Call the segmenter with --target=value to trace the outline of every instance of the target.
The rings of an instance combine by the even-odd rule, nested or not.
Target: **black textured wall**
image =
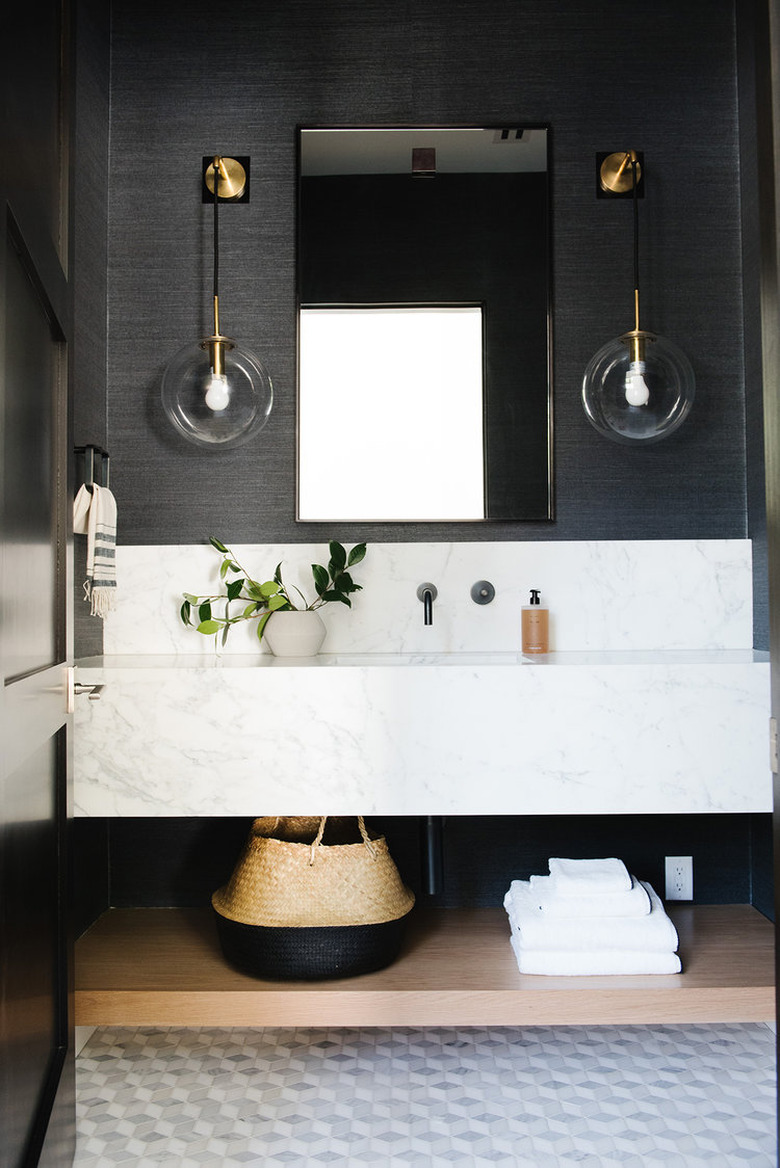
[[[552,129],[556,522],[327,529],[336,538],[381,540],[701,538],[763,536],[763,484],[751,173],[754,167],[749,4],[740,5],[742,74],[738,79],[733,0],[661,0],[631,6],[616,0],[311,0],[235,0],[220,6],[200,0],[113,0],[109,218],[100,188],[81,190],[79,369],[75,380],[77,440],[108,443],[120,513],[120,540],[126,544],[199,543],[216,524],[230,542],[322,540],[321,529],[294,521],[295,443],[295,129],[297,124],[549,123]],[[769,817],[710,817],[546,821],[531,846],[523,823],[456,822],[445,834],[450,858],[470,849],[480,860],[476,871],[453,861],[451,900],[493,899],[508,874],[526,874],[554,851],[611,850],[622,826],[636,867],[662,887],[660,858],[669,852],[696,856],[697,898],[752,901],[771,912]],[[222,324],[263,353],[275,379],[276,405],[268,426],[250,446],[215,457],[186,446],[168,428],[159,405],[159,381],[166,359],[208,327],[211,220],[200,199],[200,158],[213,151],[252,156],[252,202],[222,211]],[[647,195],[642,205],[644,322],[683,345],[697,371],[698,395],[690,420],[668,443],[638,450],[612,445],[592,431],[578,403],[582,369],[600,344],[631,325],[630,206],[595,199],[595,152],[630,147],[645,151]],[[78,823],[84,867],[82,924],[110,899],[107,857],[110,834],[116,855],[109,883],[121,903],[206,903],[214,882],[224,878],[246,826],[202,820],[195,824]],[[83,0],[91,49],[84,63],[80,176],[104,182],[107,5]],[[137,846],[153,837],[170,867],[139,890]],[[416,824],[389,824],[401,858],[416,872]],[[106,229],[108,233],[108,404],[104,415],[102,401]],[[203,875],[201,834],[219,833],[212,873]],[[740,149],[744,175],[745,264],[741,256]],[[743,290],[748,313],[747,348],[743,343]]]
[[[650,5],[574,0],[337,0],[237,0],[219,7],[201,0],[114,0],[110,190],[108,434],[122,543],[200,542],[216,525],[230,542],[320,540],[318,526],[295,524],[295,129],[297,124],[550,123],[552,130],[556,522],[471,525],[399,525],[327,531],[343,540],[744,537],[747,533],[735,27],[733,0],[656,0]],[[159,380],[168,357],[208,327],[211,219],[200,199],[200,158],[213,151],[252,156],[252,202],[224,209],[221,220],[223,326],[263,353],[276,384],[275,408],[266,429],[246,447],[216,455],[185,446],[166,424],[159,403]],[[632,147],[645,152],[647,193],[642,205],[644,324],[675,339],[691,356],[699,392],[691,419],[671,440],[644,450],[604,441],[589,425],[579,403],[582,369],[597,347],[632,324],[630,203],[595,199],[595,152]]]
[[[431,902],[447,906],[499,906],[511,880],[547,872],[548,857],[558,855],[586,858],[618,854],[637,877],[649,881],[662,897],[665,889],[664,862],[665,855],[692,855],[695,903],[751,903],[772,918],[771,865],[770,815],[720,815],[621,816],[445,817],[443,822],[442,887]],[[128,819],[77,821],[80,840],[107,835],[110,841],[111,865],[109,900],[114,907],[207,906],[212,892],[227,880],[244,845],[252,820],[232,818],[200,819]],[[392,854],[406,882],[422,897],[424,891],[421,823],[413,818],[375,817],[369,823],[386,834]]]
[[[74,7],[74,86],[75,124],[73,182],[73,251],[74,327],[71,357],[74,445],[92,444],[105,447],[107,422],[107,324],[108,242],[108,179],[110,60],[110,31],[109,6],[101,0],[80,0]],[[102,620],[90,616],[82,587],[86,574],[86,536],[74,537],[74,637],[77,657],[102,653]]]
[[[738,90],[742,227],[743,322],[744,332],[746,416],[746,467],[748,534],[752,542],[754,573],[754,614],[755,646],[769,648],[769,600],[767,584],[767,538],[763,408],[763,382],[761,328],[761,241],[759,227],[759,176],[763,160],[758,145],[757,121],[759,100],[756,91],[756,61],[757,39],[764,39],[762,33],[756,31],[754,4],[737,4]]]

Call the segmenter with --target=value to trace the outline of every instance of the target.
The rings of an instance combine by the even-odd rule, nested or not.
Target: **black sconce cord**
[[[214,171],[214,216],[213,239],[214,270],[213,277],[213,293],[215,300],[218,296],[218,279],[219,257],[218,230],[218,201],[219,197],[218,192],[220,176],[220,170],[221,158],[218,165],[215,158]]]
[[[639,292],[639,231],[638,208],[637,177],[637,169],[638,161],[635,156],[631,159],[632,177],[633,219],[634,249],[634,287],[637,293]]]

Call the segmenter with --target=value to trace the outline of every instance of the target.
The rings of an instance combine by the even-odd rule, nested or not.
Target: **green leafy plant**
[[[261,640],[267,620],[276,611],[300,611],[315,610],[330,602],[339,602],[351,607],[350,595],[361,590],[362,586],[354,582],[349,569],[362,561],[366,553],[366,543],[355,545],[349,552],[336,540],[329,543],[330,558],[327,566],[311,564],[316,597],[311,603],[295,585],[290,591],[282,579],[281,563],[277,565],[273,578],[262,583],[252,578],[239,562],[231,550],[212,535],[208,541],[222,556],[219,572],[225,591],[211,595],[196,595],[184,593],[180,612],[181,622],[205,635],[221,636],[221,644],[225,644],[232,624],[255,619],[257,636]]]

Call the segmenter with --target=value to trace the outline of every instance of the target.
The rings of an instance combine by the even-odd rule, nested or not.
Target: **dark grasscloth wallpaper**
[[[473,540],[755,538],[759,647],[766,618],[755,206],[751,4],[725,0],[663,0],[631,5],[615,0],[241,0],[219,5],[200,0],[78,0],[76,223],[76,342],[73,353],[76,441],[108,445],[122,544],[201,543],[216,526],[228,542]],[[321,527],[295,523],[296,131],[297,125],[504,124],[547,124],[551,128],[555,522]],[[158,400],[162,370],[170,355],[209,329],[211,216],[199,193],[201,158],[215,151],[252,157],[252,201],[221,212],[222,326],[264,355],[277,392],[270,423],[250,445],[216,456],[189,447],[168,428]],[[580,405],[581,374],[593,351],[633,324],[630,204],[596,199],[595,154],[628,148],[644,151],[647,189],[641,208],[643,323],[678,341],[693,362],[698,394],[689,422],[667,442],[642,450],[613,445],[590,428]],[[634,825],[637,862],[660,881],[653,864],[665,853],[695,854],[705,898],[752,901],[771,913],[769,817],[663,817]],[[111,901],[143,902],[133,844],[154,837],[149,822],[77,822],[84,924]],[[158,874],[152,900],[202,901],[211,884],[189,888],[187,825],[160,825],[173,874]],[[576,849],[582,824],[555,819],[542,824],[513,821],[502,826],[512,856],[541,839],[545,850]],[[99,652],[94,625],[84,618],[79,653]],[[605,846],[614,824],[588,824],[592,846]],[[491,824],[481,824],[476,855],[494,852]],[[220,853],[228,865],[245,827],[239,823]],[[202,821],[193,835],[223,830],[219,823]],[[505,878],[498,860],[483,878]]]
[[[318,526],[295,523],[295,330],[296,126],[300,124],[550,124],[552,166],[556,521],[476,525],[395,525],[327,531],[338,538],[496,540],[744,537],[747,531],[736,29],[733,0],[656,0],[649,6],[578,0],[335,0],[237,0],[219,7],[201,0],[114,0],[112,22],[108,283],[108,438],[122,543],[199,543],[216,524],[231,542],[316,541],[324,536]],[[644,323],[680,343],[695,367],[699,393],[689,422],[666,443],[638,451],[605,441],[590,427],[580,406],[581,371],[596,348],[633,324],[630,203],[596,199],[595,153],[629,147],[645,154],[647,190],[641,209]],[[246,447],[215,455],[188,446],[167,426],[159,404],[160,375],[168,357],[208,328],[212,219],[200,196],[200,159],[213,151],[252,157],[251,202],[224,209],[220,222],[222,326],[262,353],[275,382],[275,408],[266,429]]]

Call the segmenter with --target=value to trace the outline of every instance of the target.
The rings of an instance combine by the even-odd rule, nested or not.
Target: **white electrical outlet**
[[[693,861],[691,856],[666,856],[665,861],[665,900],[693,900]]]

